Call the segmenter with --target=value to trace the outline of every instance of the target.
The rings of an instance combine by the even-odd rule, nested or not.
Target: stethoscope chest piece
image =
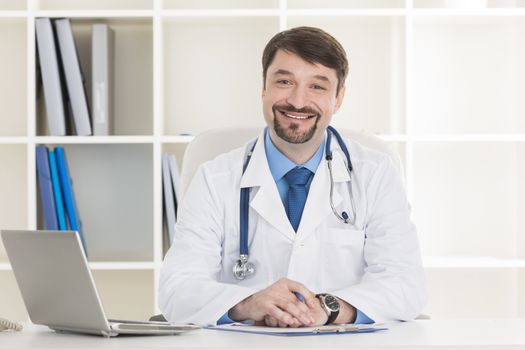
[[[247,277],[248,277],[252,276],[255,272],[255,266],[252,262],[248,262],[248,255],[246,255],[242,254],[234,265],[233,267],[233,271],[234,277],[238,280],[243,280]]]

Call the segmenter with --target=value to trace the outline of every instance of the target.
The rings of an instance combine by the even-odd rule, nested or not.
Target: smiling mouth
[[[279,112],[285,116],[292,119],[299,120],[304,120],[312,118],[313,118],[317,115],[312,114],[310,115],[298,114],[300,115],[294,114],[292,114],[288,112],[280,110]]]

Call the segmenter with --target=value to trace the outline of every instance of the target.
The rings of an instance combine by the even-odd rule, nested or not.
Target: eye
[[[290,85],[291,83],[291,81],[286,79],[281,79],[277,81],[278,84],[283,85]]]
[[[326,88],[320,85],[316,84],[315,84],[311,87],[315,90],[326,90]]]

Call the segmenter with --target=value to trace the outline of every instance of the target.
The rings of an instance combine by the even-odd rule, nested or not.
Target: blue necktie
[[[290,187],[287,196],[287,214],[291,224],[295,231],[297,231],[301,218],[307,196],[307,192],[306,185],[313,174],[311,171],[306,168],[300,167],[295,167],[284,176]]]

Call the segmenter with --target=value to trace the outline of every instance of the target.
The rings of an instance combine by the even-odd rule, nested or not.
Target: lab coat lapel
[[[330,203],[330,175],[325,157],[323,156],[310,186],[309,192],[297,234],[303,239],[313,232],[321,223],[325,221],[328,215],[334,215]],[[337,183],[349,181],[350,177],[345,167],[344,156],[336,142],[332,141],[332,148],[333,158],[332,165],[334,186],[333,197],[333,203],[336,208],[343,199],[343,195],[339,191],[347,186],[336,186]]]
[[[264,130],[259,136],[258,140],[249,164],[241,180],[241,188],[249,187],[253,188],[250,202],[250,206],[264,219],[289,239],[293,241],[295,238],[295,233],[286,214],[284,207],[275,182],[271,174],[266,157],[264,142]]]

